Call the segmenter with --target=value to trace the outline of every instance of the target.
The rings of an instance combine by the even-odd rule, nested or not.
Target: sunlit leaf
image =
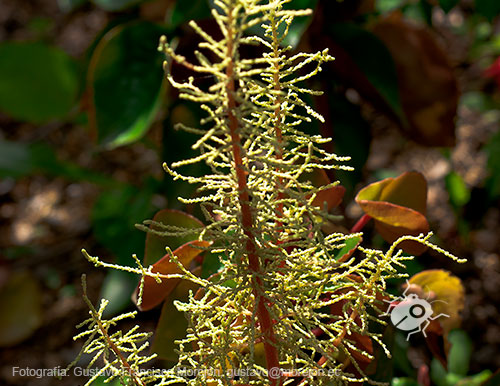
[[[340,262],[342,262],[348,259],[354,252],[359,244],[361,243],[362,239],[362,238],[358,236],[356,237],[351,237],[345,240],[345,246],[338,251],[336,253],[334,259]]]
[[[98,142],[111,148],[136,141],[146,133],[153,121],[161,105],[163,85],[163,70],[161,65],[163,58],[157,49],[157,42],[165,30],[157,25],[146,22],[134,22],[118,26],[109,31],[101,40],[94,51],[90,62],[88,74],[88,85],[91,91],[89,119],[92,126],[97,132]]]
[[[153,277],[145,277],[143,290],[142,303],[139,307],[140,311],[145,311],[151,309],[162,302],[179,283],[181,279],[162,279],[160,284]],[[176,249],[173,253],[184,267],[188,268],[192,260],[205,250],[201,249],[210,245],[210,242],[195,240],[183,245]],[[176,263],[172,262],[169,254],[167,254],[152,266],[152,273],[168,274],[183,273]],[[138,294],[139,286],[134,294]]]
[[[446,271],[437,269],[435,270],[427,270],[419,273],[410,278],[409,283],[419,286],[427,298],[430,294],[430,300],[433,302],[432,307],[435,315],[443,313],[450,316],[440,318],[439,322],[442,326],[445,337],[453,329],[459,327],[461,319],[460,314],[464,307],[464,288],[459,278],[452,275]]]
[[[36,280],[28,272],[12,273],[7,281],[0,288],[0,346],[11,346],[19,343],[30,337],[33,333],[42,323],[42,293]]]
[[[75,104],[78,88],[78,78],[73,60],[64,52],[58,48],[39,43],[6,42],[0,45],[0,110],[10,115],[14,118],[35,123],[42,123],[54,119],[64,117]]]
[[[428,232],[429,226],[425,216],[426,208],[427,186],[425,178],[419,172],[406,172],[396,178],[388,178],[369,185],[360,191],[356,197],[356,201],[361,207],[365,213],[375,219],[375,225],[377,230],[387,242],[392,242],[404,235],[417,235]],[[410,254],[422,254],[426,248],[415,242],[405,242],[399,245]]]

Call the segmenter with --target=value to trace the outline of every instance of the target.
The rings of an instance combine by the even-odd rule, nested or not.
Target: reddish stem
[[[234,113],[236,106],[234,95],[235,90],[234,73],[233,52],[232,9],[228,11],[227,52],[227,56],[231,58],[226,69],[226,73],[228,80],[226,87],[228,98],[228,118],[232,144],[232,150],[237,178],[239,202],[241,207],[242,224],[244,233],[247,237],[247,241],[245,246],[248,258],[249,267],[255,274],[252,281],[257,311],[257,317],[264,340],[264,345],[268,374],[271,386],[275,386],[281,383],[281,377],[276,378],[272,376],[273,372],[271,369],[275,368],[279,368],[279,363],[278,352],[276,348],[276,341],[269,312],[266,306],[266,300],[263,295],[262,286],[262,282],[259,276],[261,270],[259,258],[256,251],[255,239],[252,231],[254,222],[250,206],[250,202],[244,166],[241,151],[241,143],[238,128],[239,127],[238,120]]]
[[[362,230],[367,223],[373,218],[367,214],[364,214],[351,229],[350,233],[356,233]]]

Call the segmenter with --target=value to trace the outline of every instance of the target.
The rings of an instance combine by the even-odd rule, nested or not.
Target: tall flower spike
[[[185,338],[178,341],[178,361],[171,374],[157,379],[160,385],[181,382],[192,386],[211,385],[327,385],[366,381],[371,384],[383,384],[368,379],[358,358],[373,359],[373,351],[356,344],[352,337],[361,336],[380,346],[390,356],[381,335],[369,330],[372,323],[386,324],[380,315],[388,279],[406,277],[397,270],[410,258],[396,249],[400,242],[411,239],[443,252],[429,242],[429,236],[406,236],[396,241],[387,253],[358,246],[363,234],[323,233],[323,223],[337,219],[314,203],[316,194],[338,183],[317,187],[308,178],[309,173],[329,169],[352,170],[341,163],[350,159],[326,152],[322,146],[331,139],[301,131],[314,119],[323,120],[307,103],[307,97],[321,92],[308,89],[303,83],[320,71],[323,63],[334,60],[327,52],[289,54],[291,48],[282,46],[294,17],[308,15],[311,10],[288,10],[283,6],[291,0],[214,0],[212,15],[223,37],[218,41],[194,22],[189,23],[201,38],[195,64],[175,52],[164,36],[158,48],[165,53],[167,78],[182,98],[199,103],[206,116],[198,127],[177,126],[200,136],[192,147],[200,151],[200,156],[163,166],[171,176],[197,185],[202,197],[178,199],[183,203],[200,205],[207,224],[199,233],[199,240],[209,241],[207,250],[219,254],[222,267],[210,280],[199,278],[185,268],[172,256],[182,273],[167,275],[152,273],[151,269],[113,266],[85,253],[87,258],[96,265],[134,272],[143,278],[147,276],[160,280],[181,277],[198,285],[200,289],[185,302],[175,301],[176,308],[186,313],[189,323]],[[199,177],[185,176],[177,169],[199,162],[206,162],[212,173]],[[172,71],[174,62],[193,72],[193,76],[184,81],[178,81]],[[251,59],[241,53],[246,45],[258,46],[262,54]],[[194,231],[165,226],[156,234],[173,235]],[[215,80],[209,88],[198,85],[196,78],[208,74]],[[194,376],[181,377],[180,370],[195,369]],[[347,245],[356,245],[354,253],[345,253]]]

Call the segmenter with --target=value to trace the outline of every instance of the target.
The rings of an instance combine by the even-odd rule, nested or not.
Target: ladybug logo
[[[421,331],[427,337],[425,330],[429,325],[431,320],[437,319],[440,317],[449,317],[449,315],[442,313],[433,317],[432,303],[439,301],[445,302],[441,300],[437,300],[430,302],[426,299],[422,299],[415,294],[406,295],[410,288],[410,284],[407,279],[407,287],[404,292],[402,297],[399,297],[392,301],[385,301],[391,303],[385,315],[390,315],[391,323],[397,328],[403,331],[408,331],[407,340],[408,341],[411,335]]]

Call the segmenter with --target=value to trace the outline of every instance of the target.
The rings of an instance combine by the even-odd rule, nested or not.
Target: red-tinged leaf
[[[191,241],[195,240],[198,237],[194,234],[182,236],[159,236],[149,232],[146,237],[146,243],[144,259],[144,265],[148,266],[156,262],[165,255],[165,249],[167,245],[173,250]],[[167,225],[188,228],[200,228],[204,226],[199,220],[192,216],[181,211],[169,209],[165,209],[160,211],[154,216],[153,221]],[[150,228],[162,232],[161,228],[151,225]]]
[[[345,193],[345,188],[339,185],[333,187],[319,191],[314,200],[312,204],[322,209],[324,206],[324,202],[326,202],[328,210],[330,210],[339,205],[341,202]],[[326,172],[322,169],[315,169],[311,172],[305,173],[301,176],[301,180],[309,180],[312,184],[314,186],[319,188],[323,186],[329,185],[331,182]]]
[[[322,208],[324,207],[324,203],[326,202],[328,211],[338,206],[342,201],[343,197],[345,193],[345,188],[341,186],[335,186],[318,192],[314,200],[313,201],[313,205]]]
[[[372,26],[371,30],[385,45],[390,52],[395,63],[402,106],[410,129],[407,133],[416,140],[426,145],[435,146],[452,146],[455,142],[455,121],[457,110],[459,94],[455,72],[446,52],[438,43],[435,35],[428,27],[418,26],[403,19],[399,13],[394,13],[389,16],[379,20]]]
[[[396,178],[388,178],[369,185],[360,191],[356,197],[356,201],[360,205],[364,212],[375,220],[375,226],[377,230],[386,241],[392,242],[404,235],[417,235],[429,232],[429,226],[425,216],[426,208],[427,184],[425,179],[419,172],[406,172]],[[426,247],[416,242],[406,241],[399,245],[405,251],[412,254],[419,255],[425,251]]]
[[[162,279],[160,284],[153,277],[145,277],[143,290],[142,303],[138,308],[142,311],[149,310],[161,303],[172,291],[179,283],[181,279]],[[206,241],[199,241],[195,240],[183,245],[176,249],[173,253],[183,265],[186,269],[194,258],[204,251],[203,248],[211,244]],[[170,274],[181,273],[181,269],[171,260],[168,254],[153,265],[152,273]],[[134,301],[136,301],[138,295],[139,285],[134,295]]]

